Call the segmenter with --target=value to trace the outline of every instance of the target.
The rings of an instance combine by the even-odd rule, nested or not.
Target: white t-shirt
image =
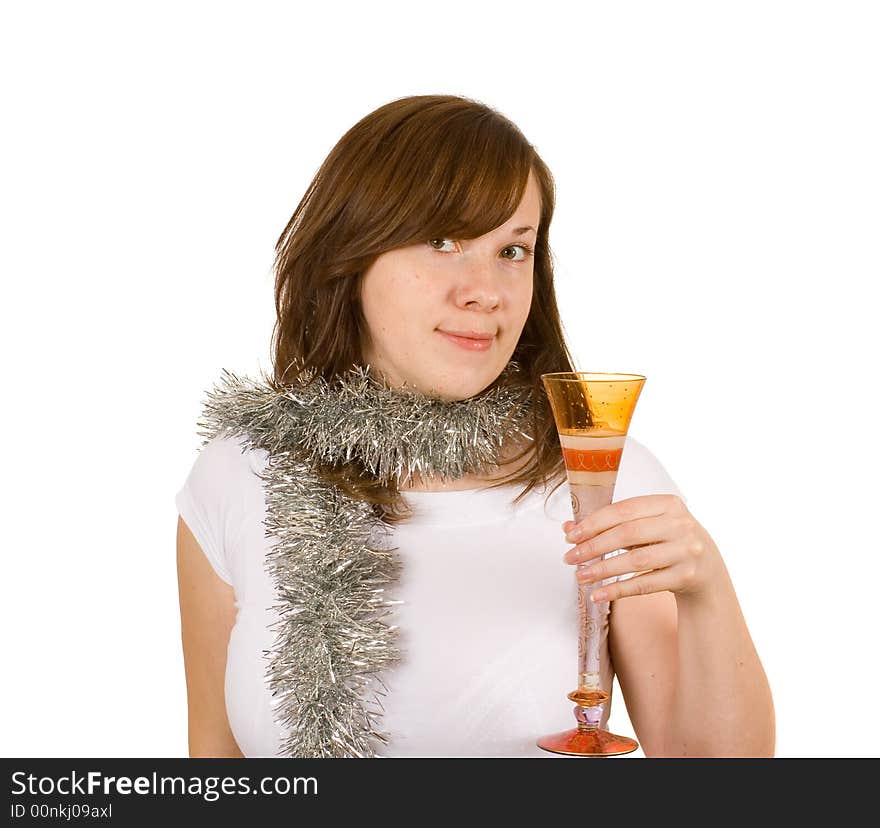
[[[519,485],[487,490],[405,493],[417,514],[394,529],[391,542],[404,566],[392,598],[401,602],[385,620],[398,625],[403,661],[380,674],[387,694],[379,697],[385,712],[377,724],[391,739],[376,752],[384,757],[560,757],[536,747],[536,738],[574,727],[573,704],[565,695],[576,688],[578,615],[575,567],[561,561],[569,545],[560,526],[572,517],[568,485],[565,481],[545,503],[547,491],[537,487],[514,509],[510,503],[523,487]],[[274,584],[263,564],[272,538],[265,535],[266,506],[262,482],[255,473],[266,468],[267,452],[249,448],[242,437],[218,436],[202,448],[174,502],[219,577],[234,587],[237,615],[228,646],[225,679],[226,706],[230,728],[245,757],[280,756],[283,733],[274,720],[270,694],[264,676],[275,635]],[[627,436],[612,502],[643,494],[668,493],[684,496],[648,448]],[[614,673],[607,646],[608,616],[601,632],[601,686],[611,693]],[[613,699],[606,704],[600,726],[606,727]]]

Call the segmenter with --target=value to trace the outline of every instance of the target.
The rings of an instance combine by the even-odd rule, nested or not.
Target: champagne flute
[[[554,417],[566,468],[574,520],[578,522],[599,508],[611,503],[626,437],[635,406],[646,378],[635,374],[572,372],[541,374]],[[572,729],[542,737],[536,742],[539,747],[550,752],[578,756],[602,757],[626,754],[639,748],[634,739],[613,734],[599,727],[604,707],[610,696],[609,688],[600,688],[600,629],[609,610],[609,601],[592,602],[591,595],[594,590],[611,579],[594,584],[577,582],[579,619],[577,688],[566,696],[576,704],[574,710],[577,726]]]

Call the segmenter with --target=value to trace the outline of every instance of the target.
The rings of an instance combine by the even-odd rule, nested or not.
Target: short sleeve
[[[628,435],[625,442],[613,498],[613,502],[637,496],[649,494],[673,494],[681,497],[683,501],[688,501],[663,465],[645,445]]]
[[[198,542],[203,552],[219,577],[229,585],[233,583],[226,545],[227,532],[234,503],[234,475],[241,466],[241,446],[236,438],[220,435],[208,441],[200,450],[182,487],[175,496],[175,503],[179,513]]]
[[[628,435],[625,443],[612,502],[616,502],[632,497],[650,494],[673,494],[679,496],[686,503],[687,499],[662,464],[646,446]],[[625,580],[639,574],[633,571],[616,577],[616,580]],[[620,554],[625,550],[616,550],[615,554]]]

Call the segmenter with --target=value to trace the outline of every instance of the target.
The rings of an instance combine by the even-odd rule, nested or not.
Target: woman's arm
[[[678,661],[678,639],[676,605],[675,597],[670,591],[622,598],[611,601],[608,637],[609,653],[635,735],[646,757],[652,758],[663,755],[666,728],[669,722],[676,682],[676,668]]]
[[[569,564],[586,564],[576,573],[579,581],[598,584],[613,576],[634,575],[593,589],[593,599],[612,601],[609,648],[634,726],[647,737],[646,755],[681,756],[773,756],[775,745],[775,715],[770,688],[744,620],[725,563],[712,537],[676,495],[653,494],[632,497],[601,507],[575,525],[571,520],[562,526],[569,541],[577,544],[563,556]],[[625,552],[603,560],[602,556],[618,549]]]
[[[670,592],[624,597],[613,602],[609,638],[611,655],[630,718],[646,756],[661,757],[773,757],[775,748],[775,716],[771,690],[742,614],[731,582],[726,578],[726,585],[714,592],[696,597],[673,596]]]
[[[665,752],[669,755],[697,755],[773,757],[775,748],[775,711],[768,681],[752,641],[731,582],[728,578],[717,590],[694,596],[677,595],[679,653],[676,691],[667,730]]]
[[[231,731],[226,711],[224,691],[227,647],[235,618],[234,591],[214,571],[186,523],[179,516],[177,530],[177,559],[182,638],[187,693],[189,754],[191,758],[204,757],[244,758]]]

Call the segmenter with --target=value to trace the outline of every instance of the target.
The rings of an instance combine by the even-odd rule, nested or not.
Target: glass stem
[[[594,603],[589,599],[593,589],[593,584],[578,582],[579,633],[578,644],[578,690],[599,690],[600,676],[599,634],[603,611],[607,602]],[[588,568],[581,564],[576,569],[583,570]]]

